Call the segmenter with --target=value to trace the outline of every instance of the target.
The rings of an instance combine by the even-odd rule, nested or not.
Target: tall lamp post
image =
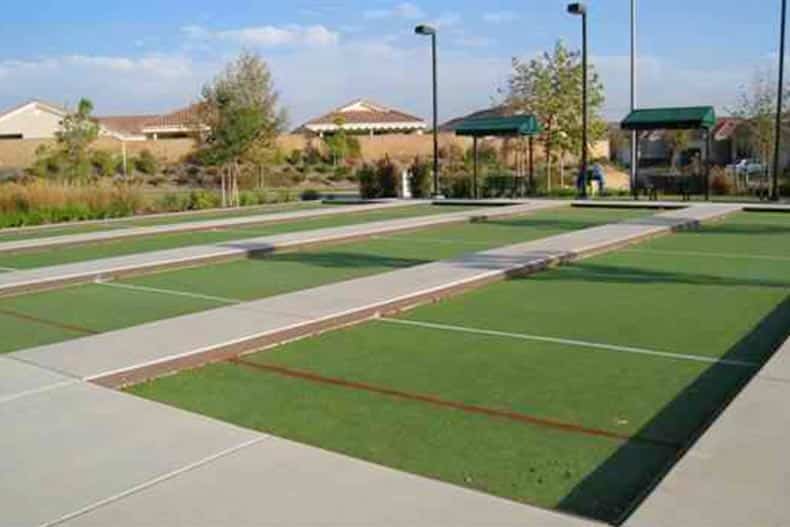
[[[582,60],[583,64],[582,109],[583,114],[582,119],[583,123],[582,140],[581,187],[580,197],[584,199],[587,198],[588,164],[588,98],[587,94],[588,88],[588,55],[587,22],[587,6],[583,3],[579,2],[569,4],[567,8],[568,13],[574,15],[580,15],[582,18],[582,37],[583,43]]]
[[[415,34],[425,36],[430,36],[432,44],[433,106],[433,197],[440,197],[439,182],[439,157],[438,134],[438,90],[437,67],[437,33],[436,28],[424,24],[418,25],[415,29]]]
[[[631,0],[631,47],[630,68],[631,72],[630,87],[631,94],[630,101],[630,108],[632,112],[636,110],[637,102],[637,87],[636,76],[637,64],[636,60],[637,48],[637,0]],[[638,166],[638,141],[637,130],[631,131],[631,188],[635,198],[638,198],[637,190]]]
[[[786,30],[787,0],[782,0],[780,29],[779,73],[777,97],[777,110],[775,126],[773,173],[773,187],[771,199],[775,201],[779,201],[779,178],[781,143],[781,126],[783,107],[784,73]]]

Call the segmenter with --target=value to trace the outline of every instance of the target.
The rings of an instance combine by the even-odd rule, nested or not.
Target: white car
[[[745,158],[738,161],[728,167],[737,175],[743,175],[747,176],[757,174],[764,174],[766,166],[754,159]]]

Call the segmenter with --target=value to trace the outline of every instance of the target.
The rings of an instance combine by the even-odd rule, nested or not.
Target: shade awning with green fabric
[[[494,136],[500,137],[511,136],[530,136],[539,134],[542,130],[540,125],[534,115],[521,115],[520,116],[489,118],[484,118],[468,119],[461,122],[456,129],[456,135],[461,136],[483,137]]]
[[[697,107],[677,107],[633,110],[621,124],[621,128],[626,130],[686,129],[713,129],[716,124],[716,117],[714,108],[710,106],[701,106]]]

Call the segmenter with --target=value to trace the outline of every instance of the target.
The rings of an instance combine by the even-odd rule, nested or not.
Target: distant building
[[[56,105],[37,100],[32,100],[21,105],[12,108],[0,114],[0,140],[41,139],[55,138],[55,133],[61,128],[62,119],[69,113],[66,109]]]
[[[360,135],[372,135],[403,133],[423,133],[427,127],[426,122],[422,119],[401,111],[360,99],[336,109],[320,117],[310,120],[295,131],[321,136],[338,132],[341,128],[347,132]]]
[[[199,118],[197,106],[193,105],[167,114],[159,115],[142,115],[97,117],[96,121],[101,125],[103,135],[111,136],[124,141],[138,141],[183,138],[194,137],[203,132],[207,131],[207,127],[199,124]]]
[[[186,108],[162,115],[146,115],[103,117],[96,117],[95,121],[100,125],[100,135],[113,137],[123,141],[138,141],[190,137],[205,131],[206,127],[198,124],[197,110],[194,105]],[[53,139],[61,128],[63,119],[70,111],[60,106],[37,100],[32,100],[0,114],[0,140],[45,139]]]

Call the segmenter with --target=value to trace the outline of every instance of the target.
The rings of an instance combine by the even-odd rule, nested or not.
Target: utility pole
[[[777,109],[775,126],[773,176],[773,186],[771,199],[775,201],[779,201],[779,178],[781,147],[782,134],[781,125],[783,110],[784,72],[785,54],[786,28],[787,0],[782,0],[780,30],[779,73],[777,96]]]
[[[637,84],[636,80],[637,68],[636,60],[637,50],[637,0],[631,0],[631,77],[630,82],[631,86],[630,109],[632,112],[636,110],[637,102]],[[637,189],[638,167],[639,158],[638,155],[638,134],[636,130],[631,130],[631,161],[630,165],[631,179],[631,189],[635,196],[637,196],[636,189]]]

